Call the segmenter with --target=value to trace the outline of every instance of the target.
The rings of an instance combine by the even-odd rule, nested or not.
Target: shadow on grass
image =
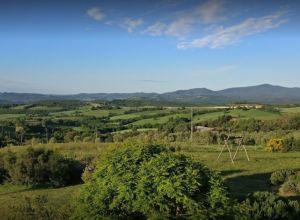
[[[271,189],[269,180],[271,175],[271,173],[260,173],[262,174],[244,175],[225,179],[225,183],[229,190],[233,198],[240,199],[242,199],[248,195],[246,194],[252,193],[256,191],[270,191]]]
[[[47,186],[29,186],[17,185],[7,184],[7,186],[17,187],[21,187],[20,189],[11,189],[13,190],[8,189],[8,192],[2,193],[0,193],[0,196],[4,196],[18,194],[26,192],[42,191],[45,190],[45,191],[50,190],[62,189],[63,188],[75,186],[82,185],[82,183],[74,184],[76,183],[68,185],[59,187]],[[27,187],[25,188],[21,188],[23,187]],[[4,184],[3,186],[5,186]]]
[[[241,173],[246,171],[247,170],[237,169],[235,170],[226,170],[220,171],[220,175],[224,177],[225,177],[235,174]]]

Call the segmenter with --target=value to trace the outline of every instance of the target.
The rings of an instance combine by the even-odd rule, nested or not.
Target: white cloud
[[[210,0],[208,1],[196,9],[196,13],[198,13],[203,22],[208,23],[215,23],[225,18],[219,14],[224,10],[224,1],[222,0]]]
[[[194,26],[195,25],[201,23],[214,23],[219,21],[225,18],[225,17],[220,15],[223,10],[224,12],[224,1],[222,0],[208,0],[203,4],[199,5],[191,10],[186,10],[179,14],[177,19],[169,24],[169,26],[166,32],[166,34],[174,36],[181,37],[187,34],[193,30]]]
[[[266,16],[258,18],[249,18],[238,24],[225,28],[221,27],[212,34],[199,38],[193,40],[188,42],[182,42],[177,45],[178,49],[199,48],[207,47],[212,48],[222,48],[236,43],[242,38],[246,36],[252,35],[270,30],[278,27],[288,20],[282,17],[287,13],[283,11],[282,12],[278,12],[271,15]]]
[[[154,36],[161,36],[164,32],[167,26],[166,24],[159,22],[157,22],[152,25],[146,28],[143,32],[144,33]]]
[[[126,17],[125,19],[124,17],[122,24],[121,22],[121,27],[126,29],[128,32],[132,32],[138,27],[143,24],[143,20],[141,19],[133,19]]]
[[[193,18],[189,16],[184,16],[180,18],[179,18],[170,24],[169,25],[166,31],[166,34],[178,37],[181,37],[189,33],[192,29],[192,27],[195,21],[194,18]]]
[[[94,7],[87,10],[87,15],[95,20],[99,21],[103,20],[106,15],[105,15],[99,7]]]

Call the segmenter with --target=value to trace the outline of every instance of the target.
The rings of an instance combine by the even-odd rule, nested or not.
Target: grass
[[[23,114],[0,114],[0,120],[7,120],[14,119],[26,116]]]
[[[69,110],[65,111],[61,111],[59,112],[50,113],[51,116],[72,116],[76,114],[76,112],[80,112],[77,110]]]
[[[109,118],[112,120],[122,120],[138,118],[142,116],[147,116],[152,117],[150,116],[154,117],[159,114],[166,113],[170,113],[170,110],[166,109],[162,110],[156,110],[144,111],[128,114],[120,115]],[[178,112],[180,112],[179,110]]]
[[[171,118],[188,118],[190,117],[189,114],[185,113],[180,113],[178,114],[174,114],[161,117],[145,119],[139,120],[135,122],[131,123],[134,125],[141,126],[148,124],[156,125],[159,124],[163,124],[167,122]]]
[[[58,111],[62,110],[62,107],[52,107],[44,106],[40,105],[42,106],[36,106],[29,109],[32,110],[41,110],[54,111]]]
[[[294,114],[300,113],[300,107],[292,107],[290,108],[281,108],[281,111],[282,113],[291,114],[291,113]]]
[[[114,121],[115,120],[123,120],[132,119],[140,117],[140,115],[136,113],[131,113],[133,114],[127,114],[114,116],[110,118],[110,119]]]
[[[246,119],[250,119],[252,118],[260,120],[270,120],[280,118],[281,116],[280,114],[276,113],[269,112],[257,109],[244,110],[238,109],[233,109],[235,110],[230,110],[227,112],[221,111],[217,112],[209,113],[204,114],[195,116],[194,118],[195,122],[198,122],[210,120],[214,120],[221,116],[226,115],[230,115],[235,118]]]
[[[201,147],[193,147],[187,154],[196,160],[201,161],[213,170],[219,171],[224,178],[227,186],[228,186],[230,191],[235,198],[240,198],[245,196],[249,193],[256,191],[270,190],[269,181],[271,173],[277,170],[284,169],[300,169],[300,152],[276,153],[270,153],[263,150],[254,150],[253,147],[248,147],[248,153],[250,158],[250,162],[248,162],[243,151],[240,151],[237,156],[235,163],[232,164],[229,157],[229,153],[225,151],[220,157],[219,161],[216,161],[220,148],[215,148],[209,149]]]
[[[174,143],[182,147],[182,152],[197,161],[201,162],[213,170],[220,172],[233,198],[243,198],[249,193],[256,191],[270,190],[269,179],[272,172],[282,169],[300,169],[300,152],[276,153],[269,153],[260,148],[256,151],[253,146],[247,146],[250,162],[248,162],[243,151],[239,152],[234,164],[231,163],[228,152],[224,151],[218,162],[216,160],[221,148],[214,146],[207,146],[193,145],[192,147],[182,143]],[[11,204],[18,204],[24,196],[30,197],[40,195],[47,195],[49,199],[49,206],[60,207],[69,204],[73,196],[80,189],[80,185],[54,189],[33,189],[23,186],[16,186],[7,184],[0,186],[0,216],[4,219],[9,214]],[[102,153],[106,148],[113,147],[115,144],[91,143],[71,143],[67,144],[61,144],[41,145],[40,147],[52,148],[68,156],[75,157],[79,159],[84,159],[88,157],[93,157]],[[15,147],[0,149],[0,153],[8,150],[20,152],[21,148]]]
[[[236,110],[231,110],[229,114],[233,116],[233,117],[249,119],[251,118],[263,120],[269,120],[276,119],[281,117],[281,115],[277,113],[270,112],[257,109],[244,110],[234,109]]]
[[[85,111],[81,113],[85,116],[88,116],[101,117],[99,118],[103,117],[107,117],[109,115],[109,111],[107,110],[95,110],[91,111]]]
[[[206,121],[210,120],[214,120],[218,118],[219,117],[224,115],[224,112],[219,111],[221,112],[205,113],[207,114],[198,115],[194,116],[193,120],[196,122]]]
[[[142,129],[138,129],[136,130],[140,132],[151,131],[156,131],[159,129],[155,128],[140,128]],[[113,132],[115,134],[121,133],[122,135],[124,133],[134,131],[131,129],[126,129],[124,130]]]
[[[210,146],[206,147],[197,145],[190,147],[183,143],[174,143],[182,147],[182,152],[196,160],[201,162],[211,169],[219,172],[224,179],[226,185],[231,193],[232,197],[239,199],[244,197],[249,193],[256,191],[270,190],[269,181],[271,173],[277,170],[284,169],[300,169],[300,152],[276,153],[272,153],[266,152],[262,149],[254,150],[254,147],[247,147],[250,159],[250,162],[247,161],[243,151],[239,153],[234,164],[230,162],[228,152],[224,152],[221,156],[219,161],[216,160],[220,150],[217,146]],[[24,196],[31,197],[39,195],[47,195],[49,199],[49,205],[58,208],[69,204],[74,194],[80,189],[81,185],[65,187],[56,189],[34,189],[23,186],[17,186],[6,184],[0,186],[0,219],[6,219],[10,211],[10,205],[21,203]],[[92,110],[88,107],[84,107],[76,110],[56,112],[49,114],[57,119],[72,120],[76,120],[83,116],[106,117],[113,115],[110,119],[110,121],[131,119],[146,115],[153,117],[136,121],[131,124],[141,126],[148,124],[156,125],[165,123],[171,118],[190,118],[189,109],[186,114],[182,110],[178,110],[173,114],[156,118],[155,114],[169,112],[174,109],[169,109],[148,111],[125,114],[124,113],[128,108],[105,110]],[[102,143],[68,143],[66,144],[57,144],[39,145],[36,147],[43,147],[56,150],[69,157],[75,158],[79,160],[88,160],[102,154],[108,148],[114,147],[116,144]],[[275,119],[283,117],[279,114],[256,109],[246,110],[234,109],[225,113],[236,118],[245,119],[256,118],[254,119],[268,120]],[[216,119],[224,114],[224,110],[194,116],[194,121],[197,122]],[[281,108],[282,114],[293,114],[300,113],[300,106],[293,108]],[[1,114],[0,120],[12,119],[24,116],[23,114]],[[14,151],[22,151],[27,147],[9,147],[0,149],[0,154],[9,150]],[[295,137],[300,137],[300,132],[294,132]],[[127,130],[119,132],[126,132]]]
[[[64,187],[65,188],[51,189],[31,189],[25,186],[16,186],[8,184],[0,186],[0,213],[1,219],[9,219],[10,214],[12,211],[12,206],[20,205],[23,201],[24,203],[23,198],[26,197],[47,196],[48,200],[47,205],[57,210],[69,204],[72,197],[79,189],[80,185]]]

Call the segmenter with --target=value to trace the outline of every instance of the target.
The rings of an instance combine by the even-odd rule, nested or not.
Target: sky
[[[251,1],[223,0],[134,0],[112,0],[108,1],[94,0],[38,0],[12,0],[6,1],[0,0],[0,92],[17,92],[55,94],[93,93],[108,92],[167,92],[181,89],[206,88],[217,90],[234,87],[257,85],[266,83],[290,87],[300,87],[300,38],[300,2],[291,0],[255,0]]]

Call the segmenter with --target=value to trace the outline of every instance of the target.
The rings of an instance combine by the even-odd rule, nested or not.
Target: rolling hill
[[[0,93],[0,104],[19,103],[24,103],[48,100],[78,100],[82,101],[103,100],[124,100],[128,99],[133,100],[147,100],[171,102],[182,103],[205,104],[224,104],[234,102],[252,102],[270,104],[283,104],[300,103],[300,88],[290,88],[265,84],[262,85],[246,87],[231,88],[217,91],[210,90],[205,88],[198,88],[186,90],[181,90],[165,93],[158,94],[160,93],[96,93],[90,94],[86,93],[71,95],[50,95],[26,93]]]

